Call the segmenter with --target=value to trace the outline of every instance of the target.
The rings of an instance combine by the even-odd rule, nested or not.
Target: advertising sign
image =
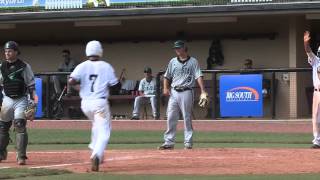
[[[41,118],[43,116],[42,107],[42,79],[40,78],[35,78],[36,86],[36,94],[38,97],[38,102],[35,115],[36,118]]]
[[[262,83],[263,77],[259,74],[252,74],[248,75],[222,75],[220,78],[220,112],[222,117],[263,117],[263,106],[262,87]]]

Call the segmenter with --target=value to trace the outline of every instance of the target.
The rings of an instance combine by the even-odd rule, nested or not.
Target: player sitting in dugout
[[[154,119],[157,119],[156,104],[156,80],[152,75],[152,70],[150,67],[146,67],[144,70],[144,75],[145,77],[140,81],[138,90],[140,95],[135,98],[133,113],[131,120],[138,120],[140,119],[139,115],[141,106],[143,103],[148,103],[148,100],[151,104],[152,110]]]

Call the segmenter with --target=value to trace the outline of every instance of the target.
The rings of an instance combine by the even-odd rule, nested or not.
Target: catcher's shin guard
[[[27,159],[26,152],[28,141],[28,136],[26,128],[26,120],[24,119],[17,119],[14,121],[14,125],[16,133],[16,140],[17,158],[18,162],[22,160],[25,161],[23,160]]]
[[[11,126],[12,122],[11,121],[9,122],[0,121],[0,163],[2,160],[6,160],[7,156],[7,147],[9,143],[10,139],[9,134],[9,130]]]

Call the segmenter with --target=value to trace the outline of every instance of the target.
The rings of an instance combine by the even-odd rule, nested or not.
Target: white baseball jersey
[[[147,78],[143,78],[140,82],[139,85],[139,89],[137,90],[142,91],[144,92],[144,95],[155,95],[156,93],[156,81],[154,77],[151,78],[153,79],[149,82],[145,79]]]
[[[307,53],[308,57],[308,61],[311,66],[312,66],[313,72],[312,71],[313,77],[313,83],[314,87],[318,89],[319,87],[320,89],[320,80],[318,76],[318,70],[320,74],[320,58],[315,55],[314,53],[310,52],[311,53]]]
[[[112,86],[118,83],[118,80],[115,75],[115,72],[112,66],[108,63],[102,60],[96,61],[86,60],[88,61],[83,62],[77,66],[71,74],[70,77],[76,80],[81,82],[80,85],[80,95],[81,99],[86,99],[84,100],[93,99],[108,98],[109,96],[109,86]]]
[[[169,63],[166,71],[164,75],[164,77],[170,80],[172,80],[171,87],[176,87],[176,86],[193,88],[195,84],[195,80],[199,78],[201,76],[203,76],[197,61],[195,58],[191,57],[187,60],[183,62],[184,61],[179,61],[177,57],[171,59]]]

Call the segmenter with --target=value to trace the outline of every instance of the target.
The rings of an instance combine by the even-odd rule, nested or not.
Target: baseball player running
[[[117,84],[118,80],[115,75],[115,72],[112,66],[108,63],[102,60],[101,60],[103,53],[102,44],[98,41],[90,41],[86,47],[86,55],[89,59],[78,65],[71,74],[68,81],[70,85],[74,85],[80,82],[80,90],[81,104],[81,108],[84,113],[92,122],[91,142],[88,147],[92,150],[91,158],[92,166],[92,171],[99,171],[99,164],[103,163],[104,157],[104,151],[108,143],[110,135],[111,129],[110,111],[109,106],[108,100],[109,94],[109,87]]]
[[[310,34],[307,30],[304,34],[304,45],[305,51],[308,57],[308,61],[311,66],[312,66],[313,72],[313,82],[314,88],[312,112],[312,116],[313,134],[314,138],[312,142],[313,144],[310,148],[319,149],[320,147],[320,131],[319,127],[320,119],[320,110],[319,112],[320,104],[320,57],[319,59],[320,53],[320,46],[318,49],[317,55],[315,55],[312,51],[310,47]]]
[[[5,57],[5,61],[2,61],[0,69],[0,83],[3,87],[3,92],[4,96],[1,109],[0,120],[0,162],[7,159],[7,147],[9,143],[9,130],[13,122],[13,125],[15,130],[17,157],[16,156],[18,165],[26,165],[27,154],[26,153],[28,141],[28,136],[26,126],[27,122],[26,118],[32,120],[33,116],[26,117],[25,112],[27,108],[29,103],[34,105],[38,102],[35,93],[35,84],[34,75],[29,64],[19,59],[18,56],[20,53],[17,43],[13,41],[9,41],[4,45]],[[31,98],[31,102],[27,101]]]
[[[156,80],[152,75],[152,69],[149,67],[145,67],[144,71],[145,75],[145,78],[144,78],[140,81],[138,91],[139,89],[139,96],[135,97],[134,108],[133,113],[132,120],[139,120],[139,116],[140,108],[142,103],[147,103],[145,102],[150,101],[153,113],[153,118],[156,119],[157,119],[156,103],[156,96],[155,98],[156,90]]]
[[[201,90],[201,94],[199,104],[202,108],[206,105],[208,101],[208,95],[205,91],[203,83],[202,73],[198,64],[198,62],[195,58],[188,55],[188,49],[184,41],[179,40],[174,43],[173,49],[175,50],[177,57],[172,58],[168,65],[167,69],[164,75],[164,83],[163,94],[166,96],[170,96],[168,103],[167,112],[167,129],[164,135],[164,143],[157,149],[162,150],[173,149],[175,143],[177,122],[179,118],[179,112],[181,112],[184,120],[184,143],[185,149],[192,149],[193,143],[192,138],[193,134],[193,130],[191,117],[194,99],[192,87],[193,88],[196,80]],[[171,82],[171,90],[169,87],[169,82]]]

